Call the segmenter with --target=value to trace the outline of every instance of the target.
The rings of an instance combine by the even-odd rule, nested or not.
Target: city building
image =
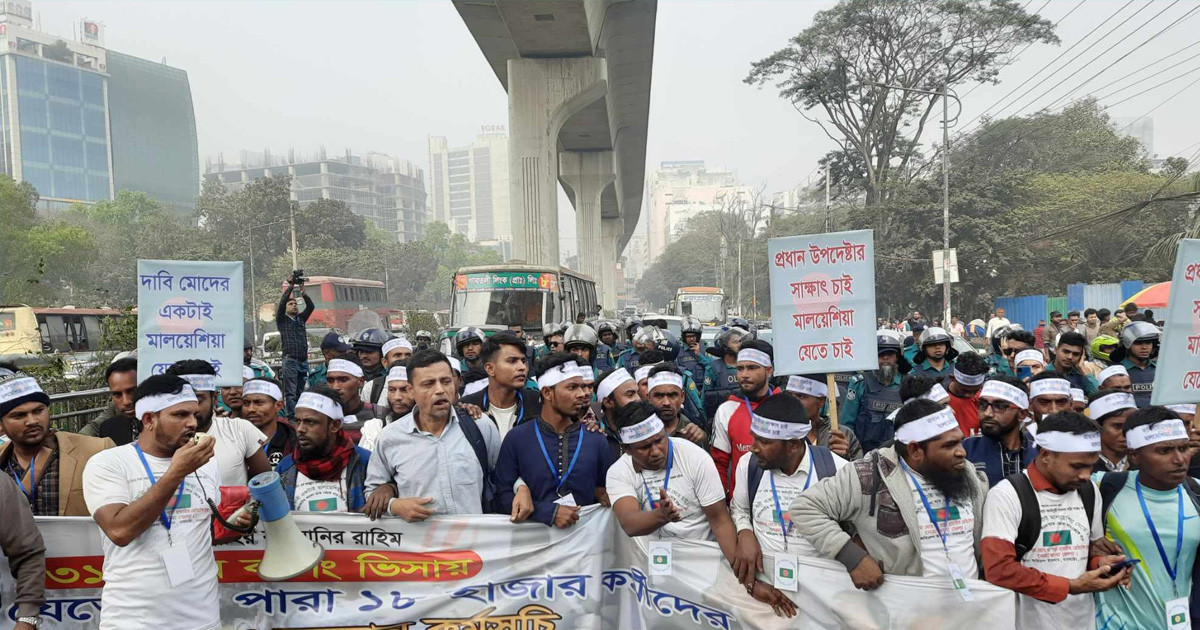
[[[506,260],[512,257],[512,234],[509,193],[508,137],[503,126],[483,126],[473,144],[459,147],[451,147],[446,137],[432,136],[428,138],[430,179],[429,206],[432,219],[447,223],[452,231],[464,235],[469,240],[498,251]]]
[[[35,29],[30,0],[5,0],[0,3],[0,170],[17,180],[30,182],[39,192],[41,209],[64,209],[75,203],[91,203],[112,199],[116,191],[124,189],[143,191],[170,205],[190,210],[199,191],[198,151],[190,88],[185,71],[105,49],[103,24],[85,19],[79,23],[79,41],[72,41]]]
[[[242,151],[237,164],[227,164],[222,156],[206,160],[205,178],[221,182],[227,190],[238,191],[254,180],[264,177],[282,175],[291,176],[291,198],[302,205],[320,199],[332,199],[344,202],[351,211],[370,220],[374,226],[402,242],[423,239],[427,219],[426,192],[424,174],[420,168],[405,160],[379,153],[368,153],[365,157],[356,155],[348,150],[342,155],[330,157],[322,147],[313,155],[298,154],[290,149],[285,157],[268,151],[259,153]]]
[[[1130,117],[1114,117],[1110,119],[1110,125],[1120,134],[1138,139],[1150,159],[1156,157],[1155,148],[1154,121],[1152,117],[1144,116],[1140,118]]]
[[[751,193],[749,188],[738,184],[736,174],[731,171],[720,169],[708,169],[704,161],[670,161],[660,163],[660,168],[651,175],[649,186],[648,256],[646,260],[652,262],[658,259],[669,245],[680,238],[688,220],[704,212],[719,210],[731,203],[748,199]]]

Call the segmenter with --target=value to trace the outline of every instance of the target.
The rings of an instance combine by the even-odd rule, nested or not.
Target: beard
[[[894,365],[885,365],[877,369],[876,372],[877,379],[884,384],[889,384],[894,380],[898,373],[898,367]]]
[[[950,501],[962,502],[970,499],[970,488],[968,474],[972,474],[969,463],[962,471],[934,469],[927,470],[923,475],[927,481]]]

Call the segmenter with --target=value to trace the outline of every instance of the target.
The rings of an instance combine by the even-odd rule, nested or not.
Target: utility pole
[[[289,200],[289,207],[291,234],[291,239],[292,259],[293,263],[292,268],[294,270],[299,269],[298,258],[297,238],[296,225],[295,207]]]
[[[825,225],[825,232],[833,232],[833,224],[830,200],[831,180],[831,174],[829,165],[827,163],[825,170],[825,208],[826,212]]]
[[[743,316],[742,311],[743,306],[742,299],[742,239],[739,234],[737,256],[737,298],[739,315]]]
[[[258,326],[257,295],[255,285],[255,269],[254,258],[253,235],[253,229],[248,231],[249,239],[250,261],[250,268],[251,300],[250,298],[253,341],[254,345],[258,345]]]
[[[949,167],[950,143],[948,131],[949,120],[948,115],[948,85],[944,82],[942,91],[943,109],[943,145],[942,158],[943,180],[943,297],[944,304],[943,326],[948,326],[951,319],[951,279],[948,272],[950,259],[949,212]]]

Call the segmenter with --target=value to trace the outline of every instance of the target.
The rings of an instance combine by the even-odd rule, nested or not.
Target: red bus
[[[352,334],[350,319],[362,311],[371,311],[378,315],[380,321],[379,326],[386,329],[389,317],[394,312],[387,303],[386,287],[383,282],[371,280],[322,276],[311,276],[306,284],[306,293],[313,300],[315,309],[308,321],[308,326],[323,326]]]

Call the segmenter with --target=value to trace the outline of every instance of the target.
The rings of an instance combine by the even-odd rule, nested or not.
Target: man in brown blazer
[[[35,516],[89,516],[83,495],[83,473],[86,462],[93,455],[115,445],[111,439],[90,437],[66,432],[53,431],[50,427],[49,398],[32,377],[19,373],[0,381],[0,423],[10,440],[0,451],[0,472],[13,480],[27,499]]]

